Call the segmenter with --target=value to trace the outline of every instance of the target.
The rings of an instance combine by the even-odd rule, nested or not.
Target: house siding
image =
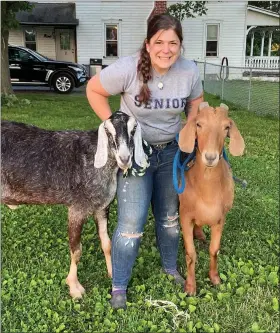
[[[23,33],[22,29],[14,29],[9,31],[9,41],[8,39],[9,44],[14,45],[24,46],[24,40]]]
[[[104,41],[104,26],[105,22],[119,23],[120,29],[119,42],[121,42],[119,56],[124,56],[132,54],[138,51],[142,44],[146,33],[146,23],[149,16],[153,9],[154,1],[139,1],[135,2],[121,1],[116,2],[112,1],[99,1],[97,2],[76,2],[76,16],[79,20],[79,24],[77,27],[77,55],[78,63],[83,64],[89,64],[90,58],[98,58],[102,59],[105,65],[114,62],[117,58],[105,58]]]
[[[36,50],[43,55],[56,60],[55,41],[53,33],[54,27],[39,27],[39,26],[34,28],[36,31]],[[10,30],[9,35],[9,44],[21,46],[25,46],[24,32],[24,27],[20,28],[22,29],[16,29]],[[49,39],[49,37],[45,37],[44,35],[51,36]]]
[[[199,17],[186,19],[182,22],[184,37],[184,41],[183,45],[185,50],[184,54],[187,58],[199,61],[203,61],[205,60],[209,63],[220,65],[223,57],[227,57],[229,61],[229,66],[241,66],[244,64],[245,50],[246,23],[247,1],[241,2],[208,2],[207,7],[208,9],[207,14]],[[206,24],[219,24],[220,28],[219,35],[219,53],[217,57],[205,57],[206,39]]]
[[[42,54],[52,59],[56,59],[55,38],[53,31],[54,31],[54,27],[36,27],[36,33],[37,51]]]
[[[248,9],[247,25],[250,26],[254,25],[261,26],[278,26],[280,25],[280,21],[279,18],[271,16]]]
[[[84,64],[89,64],[90,58],[100,58],[105,65],[114,62],[117,58],[105,58],[104,41],[104,23],[112,22],[113,23],[118,22],[120,25],[120,52],[119,56],[124,56],[135,53],[141,46],[145,37],[147,20],[154,8],[154,1],[99,1],[97,2],[76,2],[76,15],[79,20],[79,24],[77,28],[77,54],[78,62]],[[236,2],[208,2],[207,5],[208,10],[206,15],[199,17],[186,19],[182,22],[184,38],[184,56],[190,59],[204,62],[205,58],[206,33],[205,28],[207,23],[218,23],[220,27],[219,52],[218,57],[207,57],[205,61],[220,65],[223,57],[227,57],[229,61],[229,66],[243,66],[245,57],[246,18],[247,8],[247,1]],[[167,1],[167,6],[175,3],[175,1]]]

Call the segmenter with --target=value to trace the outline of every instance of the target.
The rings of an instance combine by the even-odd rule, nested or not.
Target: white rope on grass
[[[152,300],[150,296],[150,299],[145,299],[145,300],[148,304],[148,305],[157,307],[162,309],[167,313],[171,314],[173,323],[173,329],[177,329],[182,320],[187,323],[187,322],[190,318],[189,312],[185,311],[180,311],[177,306],[173,302],[164,300]]]

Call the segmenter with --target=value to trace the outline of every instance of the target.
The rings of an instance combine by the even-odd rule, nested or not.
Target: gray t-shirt
[[[100,76],[101,83],[104,89],[111,95],[121,94],[121,99],[120,110],[135,117],[141,126],[143,138],[150,144],[159,144],[168,142],[173,140],[181,128],[181,112],[183,112],[188,101],[198,98],[203,92],[202,84],[199,75],[199,71],[195,63],[180,56],[165,75],[160,76],[153,71],[153,79],[147,83],[151,91],[151,100],[146,104],[139,102],[138,97],[142,83],[137,74],[137,67],[139,54],[131,56],[123,57],[101,71]],[[159,82],[163,82],[163,88],[161,91],[158,87]]]

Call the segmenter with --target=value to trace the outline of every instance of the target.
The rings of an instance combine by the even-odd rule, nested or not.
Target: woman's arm
[[[99,118],[103,121],[107,119],[111,116],[112,112],[109,105],[108,98],[110,95],[103,87],[100,81],[100,77],[98,73],[90,79],[87,85],[86,92],[89,103],[92,108]]]
[[[196,117],[196,116],[198,112],[198,108],[200,103],[204,101],[203,93],[202,95],[195,99],[190,101],[188,104],[188,112],[187,121],[189,121]]]

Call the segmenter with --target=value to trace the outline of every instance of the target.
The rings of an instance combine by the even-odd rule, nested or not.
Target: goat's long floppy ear
[[[234,156],[240,156],[243,154],[245,146],[244,140],[239,131],[237,127],[233,121],[231,119],[231,126],[229,132],[230,141],[229,145],[229,149],[230,153]]]
[[[196,136],[196,124],[195,119],[192,120],[187,122],[185,126],[183,128],[179,133],[179,142],[178,142],[180,150],[187,153],[191,153],[194,149]]]
[[[95,168],[99,168],[103,167],[106,163],[108,158],[108,139],[104,126],[104,122],[99,126],[98,131],[98,137],[97,148],[94,160],[94,166]]]
[[[145,167],[147,163],[147,157],[143,149],[141,127],[139,123],[137,123],[137,126],[134,135],[134,157],[136,164],[142,167]]]

